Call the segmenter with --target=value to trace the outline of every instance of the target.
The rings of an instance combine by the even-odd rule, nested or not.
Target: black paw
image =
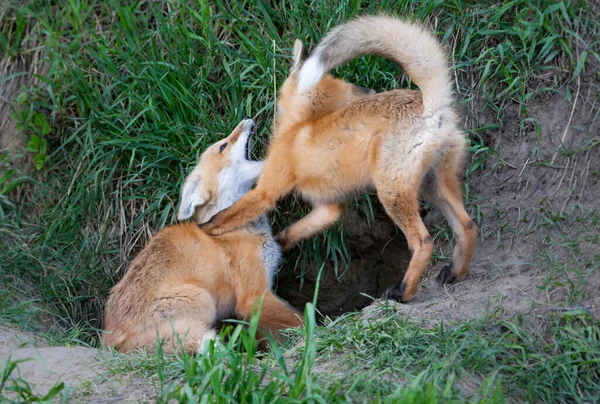
[[[456,281],[456,277],[454,273],[453,263],[442,268],[437,278],[437,279],[442,285],[455,283],[454,282]]]
[[[405,291],[406,287],[405,283],[400,283],[400,284],[387,288],[383,295],[384,300],[385,299],[401,301],[401,299]]]

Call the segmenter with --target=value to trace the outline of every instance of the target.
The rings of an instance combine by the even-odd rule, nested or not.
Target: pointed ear
[[[210,200],[210,194],[202,185],[202,181],[200,177],[190,175],[186,180],[182,188],[180,204],[177,218],[181,221],[188,219],[194,215],[197,207],[205,205]]]
[[[301,66],[304,61],[306,57],[305,51],[304,47],[302,43],[299,39],[296,39],[294,43],[293,63],[292,65],[291,72],[295,71]]]

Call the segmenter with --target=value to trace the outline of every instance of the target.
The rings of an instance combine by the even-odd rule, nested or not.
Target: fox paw
[[[290,250],[294,245],[294,244],[287,236],[287,231],[283,230],[276,236],[275,240],[281,247],[284,252]]]
[[[220,235],[226,232],[223,226],[220,226],[210,219],[209,221],[199,225],[200,229],[209,235],[216,236]]]
[[[201,230],[210,235],[215,227],[214,223],[209,220],[209,221],[203,223],[198,225]]]
[[[218,341],[216,332],[213,330],[208,330],[197,342],[197,354],[201,354],[205,353],[208,349],[210,345],[210,341],[215,341],[215,345],[216,345]]]
[[[455,273],[454,275],[454,270],[453,263],[450,263],[452,264],[443,267],[440,272],[437,278],[437,279],[442,285],[451,284],[457,281]]]
[[[404,283],[400,283],[400,284],[393,286],[387,288],[383,295],[383,299],[402,301],[402,297],[404,294],[406,289],[406,285]]]

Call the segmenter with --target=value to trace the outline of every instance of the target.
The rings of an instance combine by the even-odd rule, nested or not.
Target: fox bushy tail
[[[422,91],[424,106],[424,116],[432,114],[439,110],[452,104],[452,88],[446,55],[436,37],[420,25],[385,16],[365,16],[344,23],[334,28],[325,36],[302,66],[299,75],[298,91],[303,92],[317,84],[324,75],[334,68],[361,55],[374,54],[385,57],[399,64],[405,71],[409,77]]]

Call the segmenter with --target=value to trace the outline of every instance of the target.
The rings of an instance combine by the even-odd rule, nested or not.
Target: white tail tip
[[[325,71],[324,67],[316,57],[309,57],[303,65],[299,73],[298,88],[298,92],[302,93],[308,90],[316,85],[321,79],[324,75]]]

